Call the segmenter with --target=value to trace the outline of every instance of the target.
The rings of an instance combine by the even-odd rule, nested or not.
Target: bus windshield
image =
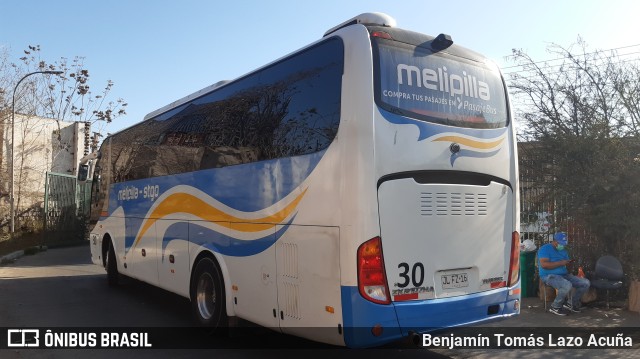
[[[444,53],[434,53],[429,49],[389,40],[379,40],[373,50],[377,49],[376,80],[376,101],[380,107],[397,114],[425,121],[460,127],[485,128],[495,128],[507,126],[507,113],[506,96],[501,76],[495,66],[469,60]]]

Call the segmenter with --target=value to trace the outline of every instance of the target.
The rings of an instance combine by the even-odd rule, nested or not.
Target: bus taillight
[[[520,266],[519,260],[520,256],[520,242],[519,233],[516,231],[512,233],[512,239],[510,261],[510,267],[508,280],[507,287],[510,287],[516,284],[519,278]]]
[[[384,262],[382,252],[381,237],[375,237],[362,244],[358,249],[357,255],[358,271],[358,286],[360,294],[366,299],[379,304],[390,304],[390,299],[384,267]]]
[[[381,31],[375,31],[371,33],[371,37],[375,37],[387,39],[392,39],[391,35],[389,33]]]

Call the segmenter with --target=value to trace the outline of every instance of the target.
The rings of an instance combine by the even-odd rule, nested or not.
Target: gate
[[[76,177],[71,175],[46,172],[44,207],[44,223],[43,227],[45,244],[51,244],[81,241],[85,239],[85,220],[86,212],[89,208],[90,183],[89,182],[78,185]]]

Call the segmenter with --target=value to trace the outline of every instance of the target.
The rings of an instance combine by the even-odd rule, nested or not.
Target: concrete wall
[[[16,114],[15,119],[14,187],[17,210],[23,209],[43,201],[45,185],[45,175],[47,171],[72,175],[76,175],[79,158],[83,157],[84,145],[84,123],[67,122],[57,121],[53,119]],[[0,190],[2,194],[0,205],[2,212],[9,207],[8,194],[10,190],[11,146],[11,127],[9,119],[2,130],[2,169],[0,173]]]

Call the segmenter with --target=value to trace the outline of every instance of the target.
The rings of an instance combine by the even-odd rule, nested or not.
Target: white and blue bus
[[[195,319],[204,326],[223,327],[239,319],[321,342],[352,347],[374,346],[435,329],[478,324],[519,314],[519,210],[516,142],[506,87],[499,69],[481,55],[456,45],[447,34],[433,37],[397,28],[394,19],[384,14],[368,12],[331,29],[319,41],[232,81],[219,82],[147,115],[142,122],[104,139],[95,164],[90,233],[92,261],[106,268],[109,284],[116,284],[120,274],[135,278],[191,299]]]

